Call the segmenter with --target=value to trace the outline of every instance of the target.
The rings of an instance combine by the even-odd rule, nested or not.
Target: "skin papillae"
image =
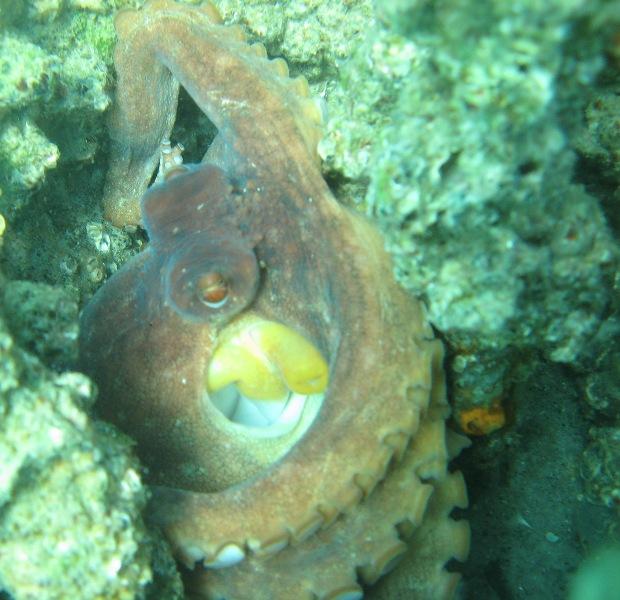
[[[115,57],[118,85],[110,126],[112,154],[104,207],[108,218],[118,225],[143,223],[151,243],[103,286],[83,312],[80,343],[82,365],[100,387],[100,413],[134,437],[154,488],[149,517],[163,528],[179,560],[188,567],[187,588],[191,597],[245,599],[356,598],[404,555],[406,576],[392,575],[395,587],[368,589],[369,598],[450,598],[459,576],[443,568],[451,558],[464,559],[468,549],[468,526],[449,517],[453,507],[467,505],[462,477],[445,468],[462,443],[444,431],[448,413],[442,367],[443,352],[418,303],[397,286],[380,236],[366,221],[337,204],[323,180],[315,151],[321,125],[304,80],[290,80],[283,61],[268,61],[262,45],[248,46],[237,28],[222,25],[213,6],[194,7],[158,0],[137,11],[122,11],[116,19],[118,42]],[[294,432],[263,439],[231,426],[204,401],[206,372],[220,332],[235,319],[248,314],[278,322],[304,335],[322,354],[329,364],[329,385],[315,420],[301,436]],[[159,158],[160,142],[170,135],[181,84],[219,130],[202,164],[183,170],[144,193]],[[215,309],[198,305],[186,280],[213,269],[231,274],[231,302]],[[226,568],[203,567],[231,554],[246,558]]]

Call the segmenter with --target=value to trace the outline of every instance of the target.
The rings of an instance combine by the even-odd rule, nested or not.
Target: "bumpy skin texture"
[[[400,538],[412,538],[418,569],[398,591],[408,598],[450,598],[458,577],[442,568],[451,557],[465,558],[468,544],[468,527],[449,518],[451,508],[467,504],[461,475],[446,475],[449,454],[443,423],[448,412],[441,365],[442,349],[425,320],[420,306],[397,286],[380,237],[364,220],[338,206],[323,180],[315,156],[318,127],[304,82],[289,80],[283,61],[266,61],[263,48],[246,46],[238,30],[220,25],[213,7],[190,8],[167,0],[157,0],[138,11],[120,12],[116,23],[119,36],[116,58],[119,88],[111,121],[113,154],[105,202],[106,214],[118,224],[138,222],[138,205],[157,159],[160,141],[171,133],[179,82],[218,128],[219,134],[203,163],[152,187],[142,198],[141,213],[152,244],[104,285],[83,313],[81,332],[81,361],[100,386],[101,411],[137,439],[139,452],[155,485],[151,515],[164,529],[179,559],[194,570],[187,575],[188,590],[198,598],[263,599],[360,597],[361,582],[372,583],[408,548]],[[318,415],[303,436],[294,431],[278,438],[257,438],[232,427],[204,399],[205,376],[218,334],[235,317],[249,312],[299,331],[319,349],[329,363],[330,383]],[[234,274],[232,302],[211,310],[192,301],[193,275],[215,266]],[[247,557],[234,567],[203,569],[230,545],[243,550]]]

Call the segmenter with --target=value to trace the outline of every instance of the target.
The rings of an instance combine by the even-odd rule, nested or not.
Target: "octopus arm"
[[[111,160],[104,200],[105,216],[117,225],[136,224],[140,221],[139,200],[146,188],[159,159],[160,142],[169,137],[174,123],[180,83],[218,129],[218,162],[228,164],[230,172],[264,167],[275,178],[293,177],[310,182],[319,172],[315,148],[320,135],[321,113],[308,97],[309,91],[304,79],[289,79],[286,64],[280,59],[269,61],[262,45],[247,45],[239,28],[219,24],[211,8],[203,10],[166,1],[147,3],[141,11],[125,10],[118,13],[115,24],[119,38],[115,54],[118,86],[109,126],[112,143]]]

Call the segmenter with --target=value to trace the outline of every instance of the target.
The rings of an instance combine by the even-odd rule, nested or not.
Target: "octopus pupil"
[[[229,291],[227,281],[220,273],[214,272],[210,272],[201,276],[198,282],[198,291],[200,299],[208,306],[212,308],[217,308],[223,305],[227,301]]]

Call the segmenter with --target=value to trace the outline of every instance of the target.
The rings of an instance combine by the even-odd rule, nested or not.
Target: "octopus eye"
[[[198,279],[196,287],[198,296],[201,302],[210,308],[218,308],[224,305],[228,301],[229,288],[228,283],[222,274],[217,272],[209,272],[204,274]]]
[[[163,269],[163,282],[164,301],[184,319],[196,322],[216,322],[223,325],[248,306],[256,296],[259,280],[259,267],[253,248],[242,239],[236,238],[231,234],[221,237],[214,235],[209,232],[202,232],[180,241],[177,247],[171,248]]]

